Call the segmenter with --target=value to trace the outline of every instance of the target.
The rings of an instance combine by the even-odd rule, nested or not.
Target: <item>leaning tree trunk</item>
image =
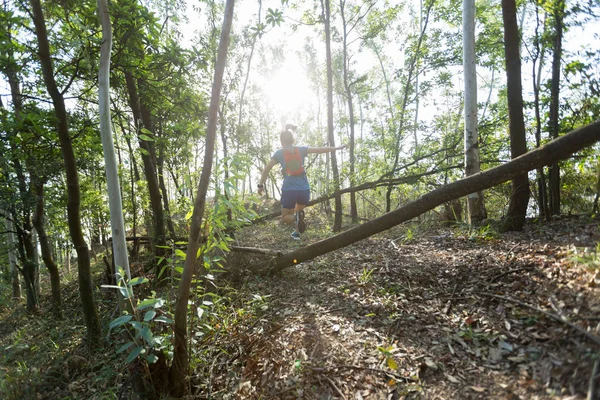
[[[554,6],[553,14],[555,26],[555,30],[553,48],[552,74],[550,108],[550,116],[549,125],[551,138],[555,139],[559,137],[560,123],[559,125],[560,79],[562,48],[563,24],[565,4],[564,0],[557,0]],[[558,163],[555,163],[550,166],[549,175],[549,202],[551,215],[560,215],[561,202],[560,201],[560,168]]]
[[[63,96],[59,90],[55,81],[45,21],[40,0],[30,0],[32,8],[34,25],[39,47],[39,55],[43,77],[48,92],[52,99],[57,121],[57,129],[66,172],[68,200],[67,205],[68,224],[71,237],[77,253],[79,288],[90,346],[95,346],[99,341],[101,334],[101,328],[93,295],[94,291],[90,269],[90,256],[88,247],[83,235],[80,214],[80,192],[76,160],[69,134],[68,119]]]
[[[59,319],[62,319],[62,306],[61,293],[60,276],[58,268],[52,256],[52,249],[45,230],[44,217],[44,183],[39,177],[32,177],[35,189],[36,201],[36,207],[33,219],[33,223],[38,234],[39,241],[42,254],[42,258],[49,272],[51,285],[52,301],[52,311],[54,316]]]
[[[507,93],[511,155],[512,160],[527,152],[526,134],[524,125],[522,87],[521,78],[520,40],[516,14],[516,0],[502,0],[502,11],[504,23],[504,42],[507,78]],[[526,171],[512,179],[512,192],[508,212],[502,226],[502,231],[522,230],[525,222],[530,194],[528,174]]]
[[[463,63],[465,87],[464,105],[465,113],[464,143],[465,175],[468,176],[478,173],[480,169],[478,125],[477,110],[477,88],[475,42],[475,7],[474,0],[463,0]],[[467,214],[470,225],[478,225],[488,216],[484,206],[483,192],[475,192],[467,194]]]
[[[189,373],[189,356],[187,348],[187,318],[190,288],[197,264],[197,253],[199,246],[199,237],[205,209],[206,197],[212,169],[216,134],[217,117],[224,70],[225,66],[230,32],[233,18],[234,0],[226,0],[225,12],[219,45],[211,96],[206,133],[206,137],[204,161],[193,211],[184,267],[179,286],[175,310],[175,315],[173,360],[170,372],[170,382],[172,386],[171,395],[175,397],[182,397],[186,392],[188,387],[187,380]]]
[[[574,153],[599,141],[600,141],[600,121],[578,129],[537,149],[523,155],[507,163],[490,169],[438,188],[409,203],[403,207],[356,227],[324,240],[272,259],[258,266],[259,270],[264,273],[273,273],[291,266],[344,247],[393,227],[399,224],[414,218],[444,203],[477,191],[487,189],[509,180],[525,171],[529,171],[567,158]]]
[[[327,116],[328,138],[329,146],[335,146],[333,115],[333,75],[332,66],[331,43],[330,18],[330,0],[321,0],[323,11],[325,26],[326,59],[327,71]],[[335,232],[340,231],[342,226],[342,205],[341,196],[335,196],[335,203],[334,223],[332,229]],[[339,172],[337,162],[336,152],[331,152],[331,162],[334,184],[334,191],[338,191],[340,187]]]

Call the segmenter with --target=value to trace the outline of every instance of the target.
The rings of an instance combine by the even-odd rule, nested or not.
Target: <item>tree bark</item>
[[[131,281],[131,276],[126,244],[123,211],[120,182],[118,174],[118,166],[115,156],[110,109],[110,66],[112,43],[112,30],[107,0],[98,0],[98,12],[102,28],[102,39],[98,77],[99,110],[100,118],[100,128],[105,164],[111,225],[111,230],[114,270],[123,269],[127,282]],[[123,303],[121,299],[120,304],[122,309]]]
[[[330,19],[330,0],[321,0],[323,16],[325,27],[326,60],[327,78],[327,120],[328,142],[329,146],[335,147],[334,127],[333,116],[333,76],[332,65]],[[332,229],[333,233],[341,230],[342,222],[342,206],[341,195],[335,197],[335,204],[334,223]],[[330,156],[335,192],[339,191],[340,184],[336,153],[332,152]]]
[[[162,196],[164,210],[166,214],[166,218],[167,228],[170,234],[172,239],[175,239],[176,234],[170,210],[168,193],[164,177],[164,151],[163,146],[160,146],[158,150],[158,155],[156,159],[158,174],[159,186]],[[160,137],[162,137],[162,124],[161,127],[158,131]]]
[[[51,285],[52,303],[52,312],[55,317],[59,319],[63,318],[62,309],[61,289],[60,280],[60,276],[58,268],[52,256],[52,249],[45,230],[44,215],[44,183],[39,177],[33,177],[32,179],[35,186],[36,204],[36,209],[33,218],[33,223],[38,234],[43,261],[49,272]]]
[[[37,277],[39,276],[39,266],[36,261],[35,256],[35,247],[33,243],[33,228],[31,220],[31,209],[32,205],[31,196],[31,187],[27,187],[30,179],[26,176],[24,168],[20,158],[19,151],[25,151],[13,140],[17,132],[11,132],[8,136],[11,149],[11,160],[17,180],[21,207],[21,214],[17,216],[16,207],[13,208],[13,224],[15,229],[19,231],[18,240],[20,248],[24,250],[20,252],[22,267],[20,270],[24,279],[27,304],[27,310],[32,313],[37,312],[39,305],[39,292],[36,288]],[[21,124],[22,112],[22,98],[20,90],[20,84],[17,73],[13,66],[9,64],[3,70],[7,78],[11,91],[11,97],[13,104],[16,120]]]
[[[217,119],[223,76],[226,62],[229,37],[233,18],[234,0],[227,0],[220,39],[208,115],[204,161],[193,211],[184,267],[179,286],[174,315],[174,347],[173,361],[170,371],[170,382],[172,386],[171,395],[175,397],[181,397],[186,393],[189,386],[188,382],[189,372],[189,356],[187,348],[187,319],[189,296],[192,279],[196,269],[197,255],[200,234],[206,202],[206,196],[212,170],[215,144]]]
[[[347,41],[349,33],[347,27],[347,23],[345,13],[345,0],[340,0],[340,13],[342,20],[343,34],[342,38],[343,74],[343,82],[348,110],[350,134],[349,153],[349,171],[350,187],[354,186],[356,182],[355,171],[355,118],[354,114],[352,89],[349,80],[349,73],[350,63],[348,53],[348,45]],[[358,220],[358,216],[356,200],[356,194],[353,192],[350,193],[350,214],[352,222],[356,223]]]
[[[80,214],[80,191],[76,161],[69,133],[68,119],[63,96],[59,91],[55,80],[46,27],[40,0],[30,0],[32,8],[35,30],[38,41],[40,62],[46,88],[52,100],[57,120],[57,129],[66,171],[68,200],[67,208],[69,231],[78,256],[78,272],[79,288],[90,346],[94,346],[98,343],[101,336],[101,328],[93,293],[93,286],[90,268],[90,257],[88,247],[83,235]]]
[[[464,148],[465,170],[465,174],[467,177],[480,172],[479,143],[477,109],[477,89],[475,43],[475,5],[474,0],[463,0],[463,61],[465,88],[464,106],[465,112]],[[485,209],[484,202],[483,193],[479,192],[475,192],[467,195],[467,212],[468,220],[471,225],[478,225],[487,217],[487,213]]]
[[[149,142],[141,138],[142,128],[151,131],[151,123],[148,119],[148,115],[143,112],[140,102],[136,82],[130,70],[125,72],[127,88],[129,95],[130,106],[132,110],[139,141],[139,145],[142,150],[142,159],[150,197],[150,201],[153,215],[155,244],[154,251],[156,257],[160,259],[164,255],[164,251],[165,239],[165,230],[163,210],[155,162],[155,158],[152,156],[154,152]],[[155,272],[157,278],[161,268],[157,262]]]
[[[502,11],[504,23],[504,43],[507,80],[507,92],[511,154],[512,160],[527,152],[526,134],[524,125],[521,74],[520,44],[519,29],[517,24],[515,0],[502,0]],[[528,174],[526,170],[525,172],[514,177],[512,181],[512,190],[508,212],[500,230],[504,231],[521,231],[525,223],[530,194]]]
[[[270,260],[257,266],[260,273],[274,273],[294,265],[349,245],[416,217],[444,203],[477,191],[487,189],[509,180],[525,171],[529,171],[567,158],[574,153],[599,141],[600,141],[600,121],[576,130],[539,148],[529,152],[507,163],[465,178],[434,190],[409,203],[403,207],[356,227],[345,231],[337,235]]]
[[[563,24],[565,4],[564,0],[558,0],[554,5],[553,14],[555,29],[553,48],[552,76],[551,89],[549,130],[551,138],[555,139],[559,137],[560,124],[559,123],[560,81],[563,31]],[[561,202],[560,199],[560,168],[558,163],[555,163],[550,166],[549,175],[549,203],[551,215],[560,215]]]
[[[13,298],[21,298],[21,286],[19,277],[19,273],[17,267],[17,259],[15,249],[16,243],[14,235],[14,228],[12,222],[6,217],[5,222],[8,238],[7,242],[9,247],[8,253],[9,267],[9,271],[12,287]]]
[[[536,148],[541,146],[541,129],[542,125],[541,121],[540,102],[541,72],[544,60],[545,47],[540,48],[540,44],[542,35],[539,34],[538,29],[540,25],[539,16],[539,12],[540,6],[536,5],[535,52],[532,58],[532,79],[534,98],[535,119],[536,123],[535,134]],[[546,178],[543,167],[537,170],[537,181],[539,213],[540,217],[550,220],[550,216]],[[544,22],[544,33],[546,24]],[[537,63],[539,56],[539,65]]]

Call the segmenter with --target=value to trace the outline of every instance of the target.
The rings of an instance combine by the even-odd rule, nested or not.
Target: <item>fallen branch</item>
[[[585,336],[596,344],[600,346],[600,337],[587,331],[579,326],[574,324],[560,316],[549,312],[542,309],[538,307],[508,297],[497,295],[485,293],[479,293],[480,295],[494,298],[520,305],[520,306],[534,310],[548,317],[564,324],[575,330]]]
[[[512,269],[510,270],[497,275],[491,279],[490,278],[489,283],[493,283],[503,277],[510,274],[523,271],[529,271],[533,269],[534,268],[530,266],[528,267],[524,267]]]
[[[444,168],[431,170],[418,174],[390,179],[381,179],[376,181],[364,183],[360,185],[349,188],[342,189],[327,195],[320,196],[319,198],[309,201],[307,207],[315,205],[334,198],[339,195],[355,192],[355,193],[370,189],[392,185],[408,184],[417,182],[421,178],[454,169],[461,168],[463,165],[455,165]],[[281,215],[281,211],[277,211],[259,217],[252,220],[252,223],[258,223],[277,217]]]
[[[274,256],[279,256],[283,255],[283,252],[269,249],[265,249],[252,247],[230,246],[230,250],[236,252],[240,252],[253,253],[269,255]]]
[[[342,397],[342,399],[346,400],[346,397],[330,378],[326,376],[324,376],[327,380],[341,397]]]
[[[412,219],[444,203],[497,185],[510,180],[515,176],[567,158],[576,152],[595,143],[600,140],[600,120],[569,133],[521,156],[507,163],[476,174],[436,189],[428,193],[398,209],[351,229],[338,234],[255,266],[259,273],[272,273],[327,253],[344,247],[391,228],[401,223]]]

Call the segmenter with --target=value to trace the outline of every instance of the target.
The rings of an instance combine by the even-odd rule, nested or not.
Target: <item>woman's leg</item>
[[[282,222],[288,224],[295,224],[295,209],[293,208],[283,208],[282,206]]]

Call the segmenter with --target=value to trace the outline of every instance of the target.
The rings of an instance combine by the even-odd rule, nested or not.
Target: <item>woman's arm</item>
[[[335,147],[308,147],[307,149],[307,153],[323,154],[324,153],[332,152],[344,149],[348,146],[344,144],[344,145],[339,146]]]
[[[277,160],[273,158],[272,158],[268,164],[265,167],[261,175],[261,177],[259,183],[258,194],[261,195],[263,191],[263,187],[262,186],[266,181],[268,177],[270,170],[277,164]]]

